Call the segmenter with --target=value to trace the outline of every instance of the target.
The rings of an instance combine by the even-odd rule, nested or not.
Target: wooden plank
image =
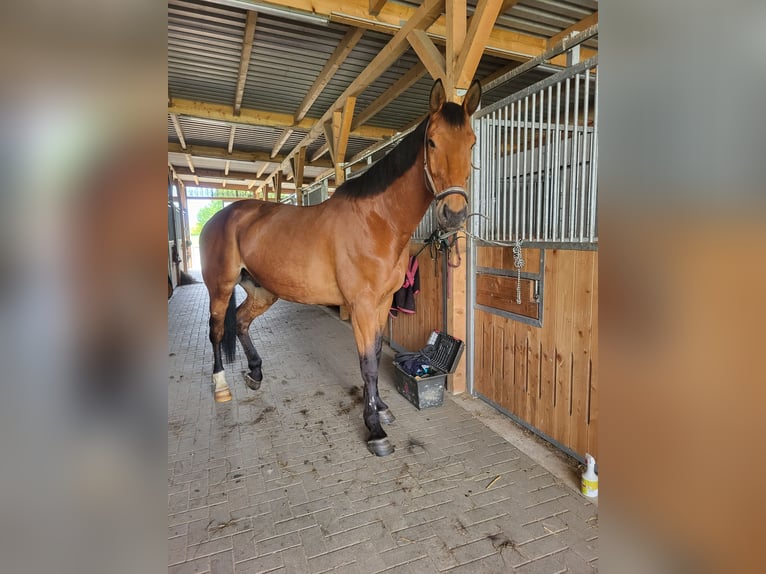
[[[169,113],[170,117],[176,133],[179,139],[181,147],[184,151],[187,147],[187,145],[179,122],[176,113]]]
[[[599,397],[598,389],[599,373],[599,341],[598,332],[599,328],[598,281],[598,252],[595,252],[593,282],[593,288],[592,299],[593,303],[591,320],[593,329],[592,333],[590,389],[588,404],[588,436],[587,451],[598,459]]]
[[[572,376],[571,418],[568,438],[565,444],[576,452],[584,454],[587,450],[588,428],[587,404],[589,391],[592,335],[593,283],[595,272],[594,266],[595,252],[578,251],[574,253],[575,270],[574,285],[574,304],[572,312],[573,321],[572,328],[572,351],[573,361]]]
[[[555,384],[557,372],[556,353],[556,346],[555,313],[557,309],[557,297],[559,250],[546,250],[544,272],[545,289],[543,301],[543,330],[541,336],[542,357],[540,378],[541,384],[539,397],[540,407],[533,425],[545,433],[552,436],[554,416],[554,404]]]
[[[539,319],[539,305],[533,301],[534,291],[534,281],[527,279],[522,279],[522,301],[520,305],[516,303],[517,279],[513,277],[486,274],[482,273],[476,276],[476,302],[481,305],[525,316],[534,319]]]
[[[527,376],[526,387],[527,403],[523,419],[532,424],[537,418],[537,413],[540,406],[541,366],[541,338],[542,329],[530,325],[526,325],[526,334],[528,343],[527,350]]]
[[[557,374],[555,384],[555,402],[553,428],[551,430],[551,437],[567,446],[569,435],[571,399],[573,341],[572,340],[574,299],[574,281],[575,277],[574,252],[570,250],[559,250],[559,263],[557,267],[557,304],[555,321],[555,331],[556,335],[555,346]]]

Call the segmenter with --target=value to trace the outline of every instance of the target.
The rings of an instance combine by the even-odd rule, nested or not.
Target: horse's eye
[[[427,141],[430,148],[434,148],[436,147],[434,142],[433,140],[429,138]]]

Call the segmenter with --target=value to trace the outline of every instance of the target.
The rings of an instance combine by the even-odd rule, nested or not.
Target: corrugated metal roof
[[[234,106],[247,17],[246,9],[233,1],[168,0],[168,97],[225,106]],[[339,44],[350,28],[338,23],[309,23],[296,18],[286,11],[279,15],[269,10],[257,15],[250,61],[242,101],[242,108],[294,116],[310,88]],[[551,38],[598,11],[598,0],[521,0],[497,19],[496,28],[539,38]],[[234,115],[227,122],[180,115],[178,121],[186,143],[228,150],[232,124],[236,125],[233,151],[271,153],[284,128],[239,123]],[[393,37],[379,31],[367,30],[308,110],[307,119],[322,117]],[[369,126],[401,131],[427,112],[428,98],[433,82],[427,73],[365,123]],[[355,115],[359,114],[420,61],[414,51],[410,49],[356,97]],[[482,102],[486,105],[537,82],[552,72],[536,68],[484,94]],[[476,74],[477,78],[486,78],[507,68],[514,62],[499,57],[483,55]],[[308,134],[307,129],[295,129],[279,149],[280,157],[294,149]],[[347,157],[360,153],[378,141],[351,135],[348,142]],[[261,162],[239,162],[235,169],[233,161],[229,166],[232,172],[256,173],[264,166]],[[202,168],[223,170],[225,159],[205,159],[194,165]],[[311,158],[326,142],[321,135],[308,145],[307,158]],[[186,155],[169,153],[169,163],[186,167]],[[168,141],[180,143],[169,114],[168,119]],[[328,168],[305,167],[307,177],[315,176]],[[468,14],[473,14],[477,0],[468,0]],[[598,44],[596,36],[583,45],[596,49]],[[279,164],[275,161],[266,168],[264,176],[270,174]],[[397,2],[417,8],[421,1]]]

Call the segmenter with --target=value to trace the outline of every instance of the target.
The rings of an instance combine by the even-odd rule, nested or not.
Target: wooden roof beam
[[[378,15],[385,5],[388,0],[369,0],[369,14],[374,16]]]
[[[427,72],[423,62],[419,62],[377,98],[372,102],[359,114],[354,119],[351,127],[352,131],[369,120],[383,109],[391,102],[417,82]]]
[[[502,7],[503,0],[479,0],[475,11],[470,20],[463,45],[453,70],[454,88],[468,89],[478,66],[479,62],[487,44],[488,39]]]
[[[271,153],[271,158],[275,158],[287,140],[292,134],[294,130],[290,128],[285,128],[277,139]]]
[[[302,147],[307,146],[318,138],[323,132],[325,122],[332,117],[333,111],[343,106],[347,98],[351,96],[355,97],[365,89],[397,60],[408,49],[407,37],[412,30],[428,28],[440,15],[444,5],[444,0],[424,0],[411,17],[374,58],[364,70],[357,76],[336,101],[315,124],[314,126],[298,145],[289,153],[285,163]]]
[[[445,57],[433,43],[424,30],[413,30],[406,38],[416,53],[430,75],[434,80],[441,79],[443,83],[447,84],[447,77],[445,61]]]
[[[295,116],[295,122],[299,122],[304,118],[316,99],[332,78],[350,53],[364,34],[365,30],[360,28],[351,28],[341,40],[310,88],[299,106]]]
[[[184,150],[178,143],[172,142],[168,142],[168,152],[175,153],[187,154],[194,157],[220,159],[225,160],[251,162],[265,162],[269,164],[275,165],[285,160],[287,156],[281,154],[272,159],[269,152],[252,152],[234,151],[230,154],[223,148],[208,146],[194,145],[190,145]],[[322,160],[316,161],[312,160],[311,165],[315,167],[331,167],[334,165],[328,160]]]
[[[168,108],[168,113],[219,121],[228,124],[241,124],[280,128],[289,128],[308,131],[315,127],[318,119],[312,118],[305,118],[295,123],[293,115],[246,108],[242,108],[239,115],[234,115],[231,106],[184,99],[174,98]],[[352,136],[370,139],[383,139],[394,134],[395,130],[370,126],[361,126],[351,133]],[[345,100],[344,96],[332,109],[340,107]],[[322,122],[328,118],[323,116]]]
[[[180,142],[182,148],[185,150],[187,146],[182,131],[180,124],[178,120],[177,114],[172,113],[168,115],[170,115],[171,121],[173,125]]]
[[[235,99],[233,105],[233,112],[235,116],[239,116],[241,109],[241,105],[244,93],[251,54],[257,17],[257,12],[248,9],[247,13],[245,29],[241,53],[237,84],[235,94]]]

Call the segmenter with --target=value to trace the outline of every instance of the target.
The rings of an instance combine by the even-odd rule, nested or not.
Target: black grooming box
[[[395,386],[398,392],[410,401],[418,409],[440,406],[443,402],[443,397],[447,374],[454,373],[465,346],[464,342],[449,335],[434,330],[428,340],[424,353],[429,357],[432,373],[421,376],[413,376],[403,370],[395,360]]]

